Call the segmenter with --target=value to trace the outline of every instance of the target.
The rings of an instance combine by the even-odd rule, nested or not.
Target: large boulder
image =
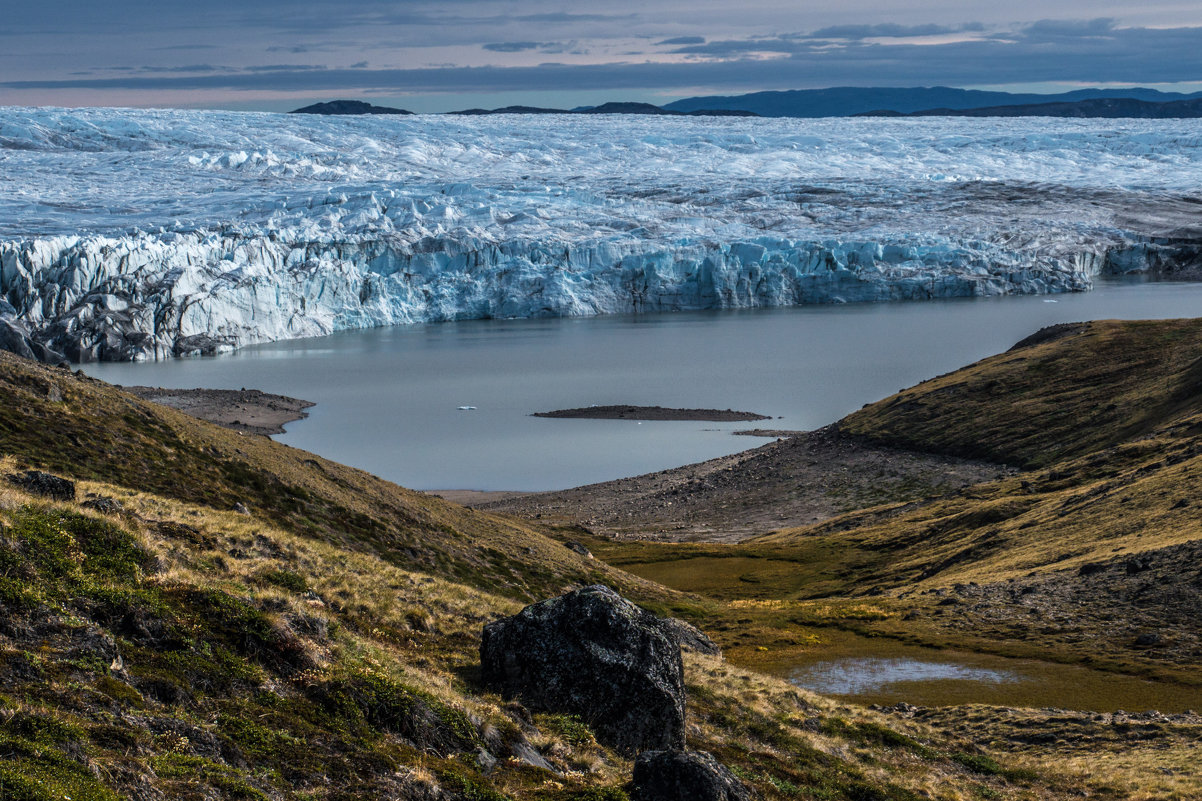
[[[516,616],[486,625],[481,645],[482,677],[485,685],[507,698],[517,698],[534,710],[575,714],[591,727],[600,741],[629,756],[647,749],[683,748],[685,699],[681,652],[675,633],[660,619],[603,586],[591,586],[526,607]]]
[[[636,760],[633,772],[633,801],[750,801],[752,794],[732,772],[707,752],[675,750],[657,750],[642,752]]]

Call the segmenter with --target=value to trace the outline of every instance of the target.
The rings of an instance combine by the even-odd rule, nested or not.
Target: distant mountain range
[[[759,92],[736,96],[708,96],[683,99],[661,106],[638,102],[613,102],[570,110],[527,106],[510,106],[494,109],[475,108],[450,113],[469,116],[505,114],[632,114],[678,116],[750,116],[807,118],[861,116],[1045,116],[1091,118],[1138,118],[1153,119],[1202,117],[1202,92],[1190,94],[1160,92],[1153,89],[1086,89],[1057,94],[1024,94],[939,87],[901,88],[867,87],[841,87],[826,89]],[[290,112],[323,115],[412,114],[407,110],[376,106],[361,101],[337,100],[312,105]]]
[[[855,116],[917,117],[922,116],[1001,117],[1041,116],[1083,118],[1132,118],[1151,119],[1202,118],[1202,98],[1167,102],[1152,102],[1127,98],[1114,99],[1100,98],[1068,102],[1009,105],[967,109],[932,109],[904,114],[893,111],[866,112]]]
[[[834,117],[883,112],[940,114],[975,109],[1074,103],[1091,100],[1136,101],[1158,104],[1202,98],[1202,94],[1167,93],[1145,88],[1119,89],[1086,89],[1058,94],[1015,93],[959,89],[947,87],[893,88],[881,87],[837,87],[826,89],[759,92],[736,96],[705,96],[682,99],[665,105],[664,109],[685,112],[701,109],[750,111],[765,117]],[[1125,116],[1115,113],[1065,116]]]

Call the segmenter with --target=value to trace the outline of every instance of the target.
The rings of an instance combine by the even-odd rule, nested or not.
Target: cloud
[[[482,45],[483,50],[502,53],[514,53],[532,51],[551,54],[586,54],[588,50],[582,47],[575,41],[567,42],[513,42],[489,43]]]
[[[984,30],[985,26],[977,21],[953,26],[932,24],[916,25],[884,24],[864,24],[831,26],[817,30],[805,35],[806,38],[819,39],[839,38],[856,40],[871,38],[905,38],[937,36],[971,31],[976,32]]]
[[[178,44],[150,48],[154,51],[184,51],[207,50],[214,50],[218,49],[216,45],[206,44]]]
[[[1115,20],[1111,18],[1096,18],[1091,20],[1041,20],[1020,29],[1021,34],[1029,38],[1046,39],[1060,39],[1064,38],[1077,39],[1084,37],[1091,37],[1113,35],[1116,31]]]
[[[1012,40],[972,40],[930,45],[862,43],[819,49],[811,43],[792,41],[793,50],[772,59],[712,58],[682,63],[549,64],[524,67],[465,67],[397,69],[287,69],[196,74],[126,74],[103,77],[71,76],[50,80],[7,80],[0,83],[3,89],[177,90],[276,91],[280,92],[381,91],[441,93],[458,92],[665,89],[705,86],[738,88],[742,90],[842,85],[887,86],[1014,84],[1060,81],[1131,83],[1167,83],[1194,80],[1202,73],[1202,28],[1111,28],[1105,39],[1085,37],[1070,47],[1048,48],[1039,30],[1029,38],[1021,32]],[[785,48],[792,40],[774,39],[769,44]],[[748,44],[763,48],[763,40]]]
[[[203,73],[226,72],[236,71],[235,68],[221,65],[203,64],[194,64],[190,65],[168,66],[146,65],[138,68],[139,72],[160,73]]]
[[[536,42],[503,42],[501,43],[489,43],[482,45],[483,49],[494,52],[509,53],[519,52],[538,49],[542,47],[544,43]]]
[[[328,69],[328,65],[298,64],[278,64],[274,65],[262,65],[250,66],[243,68],[247,71],[252,72],[280,72],[289,71],[296,72],[303,71],[324,70]]]
[[[191,91],[222,92],[470,92],[720,88],[740,91],[844,85],[956,85],[1061,82],[1166,83],[1197,80],[1202,73],[1202,27],[1138,27],[1109,18],[1047,20],[995,26],[932,16],[933,22],[821,24],[857,18],[855,0],[839,0],[841,10],[820,14],[817,1],[802,14],[768,14],[778,7],[756,2],[728,13],[714,4],[700,4],[695,18],[684,20],[653,0],[614,0],[603,13],[541,12],[552,3],[516,2],[517,14],[500,14],[496,0],[449,0],[437,5],[408,0],[313,0],[285,7],[278,1],[210,0],[202,7],[128,0],[99,4],[85,0],[55,0],[75,16],[54,15],[33,3],[16,3],[14,26],[28,33],[17,46],[0,49],[0,90],[33,91],[50,103],[58,90],[91,91],[178,92],[183,103]],[[592,51],[615,63],[530,65],[558,54],[583,55]],[[493,59],[485,53],[511,54],[504,62],[528,62],[525,66],[463,66]],[[787,31],[802,18],[815,20],[813,29],[763,35],[764,30]],[[662,37],[664,32],[729,31],[720,37],[696,35]],[[354,63],[350,68],[304,63],[254,64],[258,61]],[[371,68],[366,60],[406,64],[406,69]],[[129,66],[104,65],[114,52],[124,54]],[[71,34],[55,38],[44,32],[53,27]],[[108,19],[105,8],[122,12]],[[178,50],[177,56],[151,51]]]

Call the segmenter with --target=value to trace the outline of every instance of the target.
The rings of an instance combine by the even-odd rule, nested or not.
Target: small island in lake
[[[657,406],[605,405],[534,413],[530,416],[565,419],[605,419],[655,421],[686,421],[739,422],[772,419],[768,416],[749,412],[709,409],[680,409]]]

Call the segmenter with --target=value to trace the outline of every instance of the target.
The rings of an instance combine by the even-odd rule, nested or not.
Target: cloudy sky
[[[1202,2],[1085,0],[983,2],[975,0],[618,0],[601,3],[531,0],[191,0],[0,0],[0,104],[173,106],[279,110],[343,96],[427,112],[516,103],[569,106],[623,99],[660,103],[695,94],[735,94],[763,89],[938,85],[1047,91],[1098,85],[1141,85],[1192,91],[1202,89]]]

